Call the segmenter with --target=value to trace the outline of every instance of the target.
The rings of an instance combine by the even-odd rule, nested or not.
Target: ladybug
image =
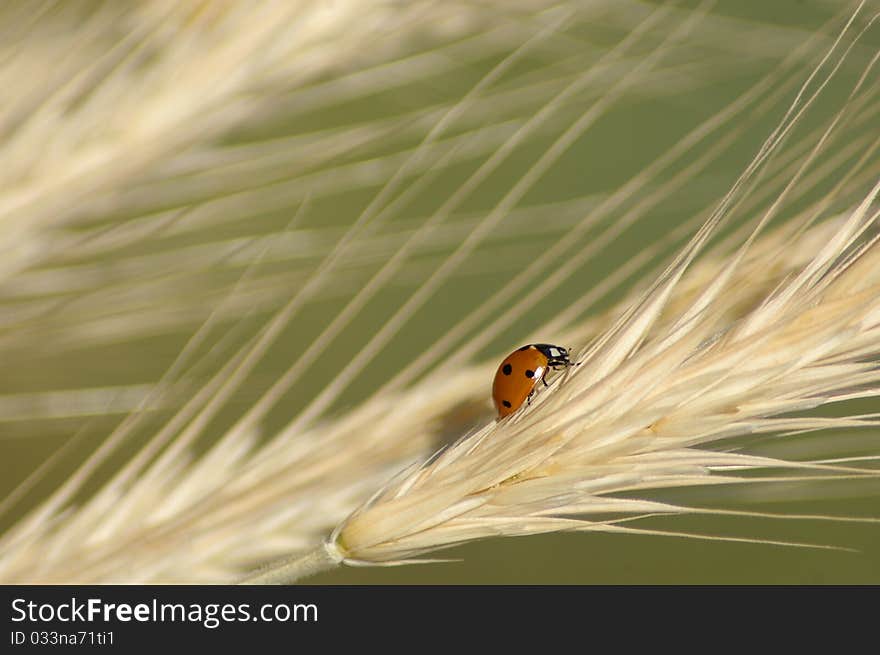
[[[534,392],[539,380],[548,386],[544,378],[548,369],[556,369],[573,366],[566,348],[550,344],[528,344],[511,353],[501,362],[494,379],[492,391],[493,400],[500,419],[516,411],[525,401],[529,401]]]

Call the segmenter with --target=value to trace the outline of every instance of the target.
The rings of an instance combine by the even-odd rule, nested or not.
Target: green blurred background
[[[350,95],[333,95],[331,83],[357,63],[329,67],[302,87],[277,91],[278,109],[222,135],[219,144],[228,149],[264,144],[272,155],[254,165],[175,174],[147,171],[140,182],[65,230],[89,234],[162,210],[205,208],[230,200],[230,207],[206,212],[205,226],[164,232],[98,254],[70,252],[29,272],[68,274],[91,267],[99,281],[84,289],[18,296],[6,284],[3,306],[11,312],[30,302],[52,300],[51,309],[11,325],[4,334],[0,432],[0,498],[76,434],[78,444],[0,523],[5,529],[63,479],[125,415],[125,411],[85,407],[86,389],[127,389],[134,397],[161,377],[200,320],[223,299],[265,245],[259,237],[272,234],[280,245],[257,264],[248,290],[258,302],[249,308],[246,299],[223,319],[233,343],[242,344],[316,267],[393,174],[399,155],[418,144],[432,124],[417,115],[428,107],[446,108],[459,99],[538,27],[528,13],[487,7],[480,12],[481,21],[520,25],[521,35],[475,49],[464,39],[410,33],[399,46],[402,53],[432,52],[442,61],[425,76]],[[564,236],[578,220],[708,117],[720,112],[812,35],[825,34],[784,80],[803,81],[835,31],[824,26],[838,15],[843,3],[784,0],[767,1],[722,1],[592,125],[517,204],[520,215],[508,217],[472,253],[372,363],[347,388],[327,414],[344,412],[487,300],[534,256]],[[488,540],[437,554],[459,562],[392,568],[347,568],[314,577],[316,584],[476,583],[727,584],[750,583],[880,583],[880,528],[875,524],[717,517],[642,520],[641,527],[703,534],[841,545],[855,552],[629,535],[575,534]],[[655,4],[572,3],[561,33],[544,40],[502,77],[493,90],[521,93],[469,109],[448,131],[455,161],[431,172],[434,177],[349,255],[211,426],[198,448],[204,448],[252,403],[316,337],[401,242],[472,175],[501,140],[624,38]],[[407,264],[305,374],[264,423],[266,440],[306,406],[491,209],[567,127],[668,36],[697,3],[684,3],[612,68],[566,103],[443,222],[450,232],[420,246]],[[687,220],[705,217],[743,170],[794,97],[790,90],[763,111],[747,111],[642,190],[647,194],[738,128],[731,145],[517,320],[501,330],[475,361],[494,361],[631,258]],[[778,513],[879,516],[880,484],[845,480],[820,484],[763,485],[724,496],[715,488],[657,493],[655,498]],[[867,34],[786,147],[792,152],[839,109],[880,40],[876,30]],[[846,155],[845,148],[878,133],[868,108],[840,130],[828,153],[842,153],[838,164],[797,194],[784,208],[780,221],[824,196],[859,153]],[[876,432],[814,434],[797,438],[793,458],[878,453]],[[322,160],[285,157],[287,138],[294,153],[298,141],[374,123],[390,125]],[[778,194],[781,182],[767,181],[734,216],[729,231],[753,217]],[[867,172],[835,198],[831,211],[856,201],[878,166],[869,161]],[[573,245],[573,251],[601,234],[639,200],[635,196]],[[213,261],[188,267],[187,248],[213,244]],[[587,317],[614,305],[640,275],[590,307]],[[748,441],[755,453],[778,455],[782,446],[768,438]],[[141,429],[144,438],[172,414],[168,407]],[[863,403],[834,411],[876,412],[876,404]],[[664,261],[683,241],[676,238],[654,264]],[[126,457],[123,453],[105,466],[105,477]],[[312,101],[323,88],[333,102]],[[305,205],[302,219],[288,230],[292,217]],[[413,173],[401,187],[401,194],[419,178]],[[146,268],[125,266],[145,256]],[[173,264],[157,270],[163,253]],[[289,248],[280,240],[286,232],[294,237]]]

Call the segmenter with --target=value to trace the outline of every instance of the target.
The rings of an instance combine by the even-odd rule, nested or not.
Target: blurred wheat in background
[[[423,557],[463,559],[463,563],[370,569],[343,567],[314,579],[325,582],[880,582],[880,440],[876,428],[880,344],[878,12],[877,2],[645,2],[613,0],[490,2],[11,2],[0,8],[0,153],[0,582],[231,582],[275,561],[291,560],[294,574],[338,564],[392,565]],[[581,365],[562,374],[521,413],[495,423],[488,394],[497,361],[530,340],[570,345]],[[551,533],[521,541],[490,537]]]

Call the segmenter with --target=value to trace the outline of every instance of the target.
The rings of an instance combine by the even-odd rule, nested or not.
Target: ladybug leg
[[[527,405],[530,405],[531,398],[534,394],[534,387],[531,392],[528,395],[526,401],[527,399]]]

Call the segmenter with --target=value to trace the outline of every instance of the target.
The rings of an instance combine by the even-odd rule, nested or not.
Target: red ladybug
[[[501,362],[494,379],[492,391],[493,400],[498,412],[498,418],[502,418],[516,411],[523,403],[531,398],[539,380],[548,386],[544,378],[548,369],[556,369],[573,366],[566,348],[550,344],[528,344],[510,354]]]

